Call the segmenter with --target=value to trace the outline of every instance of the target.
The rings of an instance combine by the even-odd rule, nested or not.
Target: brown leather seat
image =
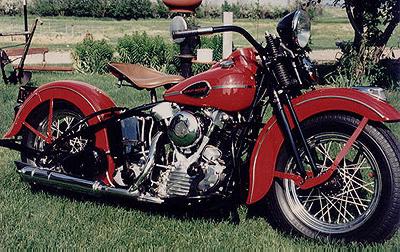
[[[121,80],[124,80],[129,82],[138,88],[143,89],[151,89],[163,86],[169,84],[175,84],[185,79],[181,76],[177,75],[171,75],[165,74],[149,68],[136,64],[114,63],[110,63],[109,68],[112,74]]]

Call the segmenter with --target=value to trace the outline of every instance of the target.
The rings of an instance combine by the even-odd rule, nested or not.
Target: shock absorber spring
[[[278,82],[281,87],[286,88],[290,85],[290,76],[289,76],[284,64],[280,61],[278,49],[275,43],[275,41],[272,35],[267,33],[266,38],[267,44],[271,54],[273,57],[275,61],[274,67],[273,69]]]

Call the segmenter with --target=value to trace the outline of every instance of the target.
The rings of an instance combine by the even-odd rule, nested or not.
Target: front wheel
[[[364,242],[381,242],[393,236],[399,226],[400,216],[400,169],[399,165],[400,155],[398,142],[390,131],[382,125],[368,124],[365,128],[344,159],[339,165],[336,173],[324,184],[308,190],[302,190],[289,180],[276,180],[267,198],[268,217],[272,225],[286,232],[301,234],[311,238],[325,237],[340,240]],[[357,127],[360,121],[353,116],[338,114],[327,114],[310,119],[303,124],[303,129],[316,160],[317,166],[322,172],[330,167],[338,154]],[[281,151],[277,164],[278,169],[282,171],[296,171],[296,166],[289,148],[284,147]],[[301,149],[300,154],[305,155]]]

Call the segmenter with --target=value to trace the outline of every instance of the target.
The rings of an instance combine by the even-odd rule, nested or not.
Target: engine
[[[154,196],[161,198],[167,198],[179,196],[201,195],[218,190],[226,175],[226,156],[221,149],[218,133],[223,127],[225,122],[231,118],[226,113],[213,109],[205,109],[193,111],[189,109],[185,109],[177,105],[165,102],[157,105],[151,110],[153,117],[149,118],[143,118],[135,117],[121,121],[122,137],[124,146],[122,155],[124,161],[116,170],[114,181],[120,186],[136,189],[148,180],[147,186]],[[154,125],[161,125],[157,131]]]
[[[168,168],[161,173],[158,193],[163,197],[186,196],[192,194],[203,194],[217,187],[220,182],[224,180],[226,165],[223,156],[223,152],[219,149],[211,139],[212,134],[218,129],[223,128],[223,121],[229,119],[228,115],[223,112],[213,109],[205,109],[198,111],[183,110],[179,109],[167,122],[168,126],[168,137],[173,146],[172,158]]]
[[[202,131],[201,127],[201,123],[200,123],[198,118],[190,112],[186,111],[181,111],[175,115],[172,119],[168,128],[168,135],[172,142],[177,146],[181,148],[189,148],[195,145],[200,140]]]

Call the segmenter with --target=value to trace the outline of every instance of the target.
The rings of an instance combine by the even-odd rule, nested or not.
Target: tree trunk
[[[356,52],[360,52],[361,47],[364,33],[364,10],[362,6],[358,5],[353,8],[354,25],[356,26],[354,37],[353,46]]]

